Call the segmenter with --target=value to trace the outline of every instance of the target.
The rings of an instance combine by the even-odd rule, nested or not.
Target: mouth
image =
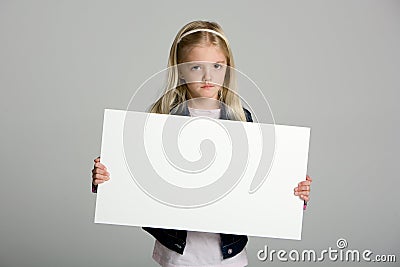
[[[206,89],[214,87],[214,85],[203,85],[205,86],[201,86],[201,88]]]

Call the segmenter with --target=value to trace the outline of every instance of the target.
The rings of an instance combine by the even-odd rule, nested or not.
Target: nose
[[[207,66],[204,71],[203,77],[203,81],[207,82],[206,81],[210,82],[211,80],[211,72],[209,66]]]

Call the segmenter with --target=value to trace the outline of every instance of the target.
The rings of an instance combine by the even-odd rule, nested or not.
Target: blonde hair
[[[151,113],[169,114],[172,109],[182,103],[190,99],[188,89],[186,84],[179,84],[178,64],[183,63],[186,55],[193,47],[201,45],[213,45],[221,49],[225,56],[227,61],[227,68],[224,82],[220,96],[220,101],[227,105],[230,109],[231,117],[236,120],[246,121],[246,117],[237,91],[233,56],[229,44],[221,27],[216,22],[202,21],[194,21],[185,25],[177,34],[171,47],[168,62],[168,72],[167,85],[165,89],[165,93],[150,108]]]

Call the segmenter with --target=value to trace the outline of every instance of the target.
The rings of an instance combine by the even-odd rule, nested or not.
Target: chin
[[[198,96],[201,97],[208,98],[217,99],[217,95],[213,94],[206,94],[208,95],[203,94],[203,95]]]
[[[197,94],[201,97],[213,98],[217,98],[218,94],[218,91],[211,91],[205,92],[204,89],[200,89],[202,90]]]

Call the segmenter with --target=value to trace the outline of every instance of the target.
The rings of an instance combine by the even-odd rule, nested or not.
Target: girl
[[[172,110],[179,110],[180,115],[201,116],[208,116],[214,118],[230,119],[253,122],[250,112],[243,107],[232,83],[233,75],[229,70],[234,67],[233,56],[228,42],[221,28],[217,23],[204,21],[193,21],[184,26],[178,33],[171,48],[168,65],[169,67],[182,66],[169,73],[169,84],[178,85],[166,90],[163,96],[152,105],[150,112],[166,114],[170,114]],[[169,229],[163,229],[144,227],[143,229],[156,238],[153,253],[153,259],[162,266],[167,267],[189,266],[234,267],[247,266],[248,262],[245,246],[248,240],[247,236],[241,235],[209,233]],[[92,191],[96,193],[98,185],[110,179],[110,173],[97,157],[92,172]],[[300,197],[306,203],[309,199],[311,179],[307,174],[305,181],[300,182],[294,190],[294,194]],[[223,73],[223,82],[215,82]],[[202,101],[191,102],[195,100],[215,100],[206,102]],[[194,62],[203,64],[191,64],[187,62]],[[217,103],[224,103],[220,107]]]

